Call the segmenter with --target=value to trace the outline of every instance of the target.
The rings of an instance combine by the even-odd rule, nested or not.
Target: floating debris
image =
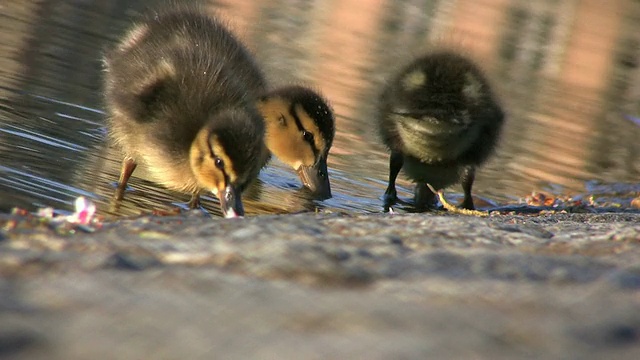
[[[83,225],[87,225],[91,224],[94,219],[95,214],[96,210],[96,205],[84,197],[82,195],[76,199],[75,203],[75,207],[76,211],[72,215],[68,216],[64,219],[68,222]]]
[[[62,235],[72,234],[79,230],[86,232],[92,232],[103,227],[102,218],[96,215],[96,205],[82,195],[75,200],[75,212],[69,215],[59,214],[51,207],[41,208],[36,213],[31,213],[25,209],[17,208],[12,209],[11,218],[6,220],[3,227],[5,231],[20,230],[32,230],[40,226],[45,226]]]
[[[539,192],[533,192],[525,198],[525,204],[532,206],[545,206],[549,207],[557,205],[556,201],[556,197],[552,195]]]
[[[595,206],[595,201],[593,196],[588,197],[587,201],[585,201],[584,196],[564,196],[554,195],[549,193],[537,192],[533,191],[530,195],[525,197],[525,203],[530,206],[539,207],[566,208],[570,207],[573,208],[578,207]]]

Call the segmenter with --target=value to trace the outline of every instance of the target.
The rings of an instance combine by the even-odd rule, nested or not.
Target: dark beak
[[[218,196],[222,212],[225,218],[233,218],[241,216],[244,216],[244,210],[241,198],[241,194],[237,192],[233,186],[228,185],[221,191],[219,191]]]
[[[325,158],[321,158],[312,166],[307,166],[301,165],[297,172],[304,186],[308,188],[313,194],[317,198],[324,200],[332,197],[329,178],[328,176],[327,163]]]

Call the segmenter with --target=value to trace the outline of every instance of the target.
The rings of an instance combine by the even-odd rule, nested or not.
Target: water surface
[[[595,194],[626,207],[640,191],[640,28],[640,2],[628,0],[606,2],[562,0],[531,2],[512,0],[455,1],[413,0],[349,0],[339,1],[305,0],[253,1],[210,1],[209,8],[223,16],[251,48],[273,84],[307,83],[320,90],[331,102],[337,114],[337,135],[328,160],[334,198],[321,202],[308,199],[294,173],[276,160],[260,174],[260,182],[245,195],[247,214],[326,210],[356,212],[379,212],[388,173],[388,157],[374,130],[377,98],[386,79],[405,63],[435,44],[453,46],[477,59],[490,77],[509,116],[502,143],[495,157],[479,171],[474,191],[479,207],[517,203],[533,191],[547,191],[559,195]],[[103,214],[129,215],[184,206],[189,196],[170,192],[144,179],[143,171],[136,171],[124,201],[115,205],[111,200],[120,166],[121,155],[106,144],[102,94],[101,54],[144,8],[157,6],[158,1],[7,1],[0,5],[0,212],[16,206],[34,210],[45,205],[68,211],[77,195],[92,197]],[[412,186],[401,174],[398,189],[401,198],[412,197]],[[461,198],[459,185],[447,190],[453,201]],[[213,199],[205,202],[208,210],[218,212]]]

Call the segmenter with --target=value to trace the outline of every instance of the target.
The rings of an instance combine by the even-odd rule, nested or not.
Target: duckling
[[[416,183],[415,200],[416,208],[432,208],[435,202],[435,195],[425,184],[430,183],[436,190],[460,182],[464,191],[463,208],[473,210],[474,206],[471,192],[477,167],[486,161],[494,151],[503,125],[504,115],[494,96],[487,80],[476,64],[466,57],[451,50],[439,50],[416,59],[401,70],[384,89],[381,95],[378,122],[381,138],[390,151],[390,166],[388,186],[384,194],[385,212],[397,201],[395,182],[401,168]]]
[[[198,207],[200,191],[210,191],[218,197],[224,217],[242,216],[244,212],[240,194],[250,182],[256,178],[269,153],[264,143],[264,122],[255,104],[256,100],[267,89],[264,77],[248,51],[220,21],[195,8],[174,8],[153,14],[132,28],[116,46],[105,56],[105,100],[108,113],[108,125],[111,137],[122,149],[125,155],[116,193],[116,199],[122,199],[127,182],[139,162],[147,166],[152,180],[170,189],[192,194],[190,208]]]
[[[310,190],[317,198],[326,199],[332,197],[327,167],[327,157],[332,144],[335,133],[335,122],[333,112],[327,101],[316,92],[308,88],[296,85],[279,88],[272,91],[261,97],[258,103],[258,107],[265,121],[266,129],[266,144],[271,153],[287,164],[295,169],[304,186]]]

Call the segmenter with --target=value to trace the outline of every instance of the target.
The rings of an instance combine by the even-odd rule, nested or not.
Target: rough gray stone
[[[533,216],[501,215],[479,218],[437,214],[373,215],[311,214],[264,216],[241,219],[211,219],[191,213],[172,217],[148,217],[117,221],[91,233],[65,234],[46,226],[11,226],[0,246],[0,356],[35,359],[137,358],[252,359],[336,359],[355,358],[378,359],[503,359],[512,358],[579,359],[640,359],[640,214],[560,214]],[[10,218],[0,218],[0,226],[6,225]]]

